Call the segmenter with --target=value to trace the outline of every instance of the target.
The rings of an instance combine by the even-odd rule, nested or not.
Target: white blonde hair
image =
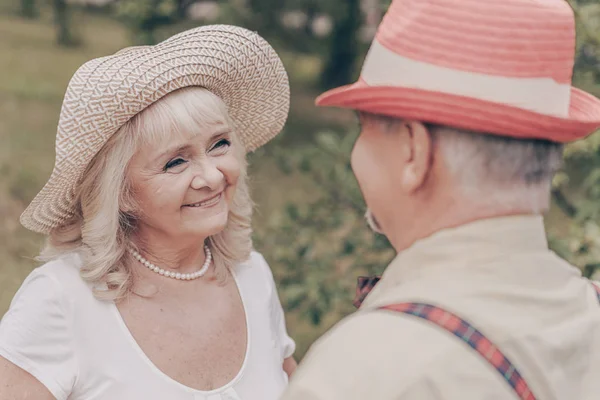
[[[227,122],[233,130],[226,106],[221,99],[206,89],[198,87],[187,87],[169,94],[132,118],[116,132],[93,159],[79,184],[75,199],[76,215],[72,220],[51,232],[39,259],[46,262],[67,253],[78,252],[83,260],[81,275],[84,280],[93,284],[96,297],[107,300],[120,301],[132,290],[133,277],[127,263],[128,257],[127,246],[131,245],[130,238],[135,233],[137,208],[131,185],[127,178],[127,171],[130,160],[139,148],[146,143],[154,143],[164,135],[194,134],[217,123]],[[236,156],[241,164],[240,176],[224,230],[208,238],[206,243],[212,251],[217,276],[221,279],[226,278],[228,268],[249,258],[252,246],[251,235],[251,219],[253,207],[248,188],[245,150],[236,132],[232,132],[231,137]]]

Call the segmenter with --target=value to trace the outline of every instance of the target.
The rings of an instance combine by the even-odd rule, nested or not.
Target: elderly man
[[[596,400],[600,398],[600,293],[577,269],[549,251],[541,214],[548,208],[551,179],[561,162],[562,143],[584,137],[600,126],[600,100],[570,86],[575,46],[574,14],[565,0],[394,0],[380,26],[357,83],[323,94],[317,104],[357,109],[362,128],[350,160],[368,207],[372,227],[387,236],[398,254],[356,313],[342,321],[312,347],[282,398],[286,400],[493,399]]]

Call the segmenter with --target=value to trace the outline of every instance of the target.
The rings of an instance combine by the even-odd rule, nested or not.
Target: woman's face
[[[138,208],[135,213],[137,217],[136,234],[142,237],[150,235],[168,240],[177,240],[202,239],[220,232],[225,228],[230,207],[241,171],[241,164],[237,157],[231,130],[227,123],[221,122],[188,134],[180,133],[167,136],[155,143],[142,145],[132,158],[128,171],[128,176]]]

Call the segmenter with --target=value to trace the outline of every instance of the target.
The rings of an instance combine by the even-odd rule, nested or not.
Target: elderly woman
[[[61,112],[56,142],[56,164],[49,181],[23,214],[20,220],[26,228],[48,235],[47,245],[41,256],[48,263],[34,270],[22,285],[0,325],[0,399],[79,399],[260,400],[277,399],[296,365],[292,357],[295,345],[286,332],[284,317],[269,267],[261,255],[252,251],[250,222],[252,207],[247,184],[245,154],[267,142],[282,129],[290,103],[287,75],[276,53],[260,36],[241,28],[226,26],[208,26],[181,33],[155,46],[128,48],[114,55],[90,61],[77,70],[68,87]]]

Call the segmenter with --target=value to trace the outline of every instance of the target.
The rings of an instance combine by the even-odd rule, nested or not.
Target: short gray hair
[[[562,159],[562,144],[539,139],[522,139],[467,131],[441,126],[426,124],[433,137],[434,144],[439,146],[451,171],[463,177],[466,183],[476,181],[482,183],[477,177],[490,179],[495,184],[521,185],[528,186],[543,183],[551,179],[554,173],[560,168]],[[478,166],[478,169],[466,169],[466,167]]]
[[[457,180],[463,193],[470,197],[477,197],[478,201],[506,207],[526,207],[534,212],[540,212],[548,207],[552,177],[562,165],[563,144],[541,139],[529,138],[525,139],[471,131],[428,123],[423,123],[431,134],[434,148],[439,149],[449,170]],[[369,114],[362,114],[364,118],[371,119],[382,124],[383,129],[389,131],[397,129],[404,121],[391,117]]]

